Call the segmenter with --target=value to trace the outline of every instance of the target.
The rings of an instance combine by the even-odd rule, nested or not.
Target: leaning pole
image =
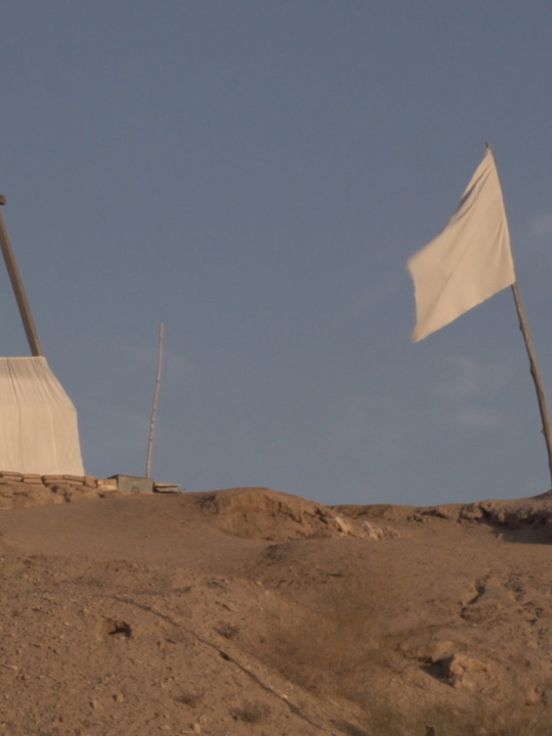
[[[44,356],[39,338],[37,329],[18,265],[8,232],[0,209],[0,246],[17,303],[31,353],[34,356]],[[0,206],[6,205],[6,197],[0,194]]]
[[[519,324],[529,362],[530,372],[534,383],[542,426],[542,432],[546,446],[551,487],[552,490],[552,430],[542,375],[538,363],[530,326],[518,282],[516,263],[513,257],[514,269],[516,279],[511,288]],[[487,143],[487,147],[492,155],[497,173],[500,180],[500,172],[491,146]],[[506,225],[509,232],[509,220],[504,195],[502,194],[506,218]],[[503,194],[502,182],[500,182],[500,188]]]

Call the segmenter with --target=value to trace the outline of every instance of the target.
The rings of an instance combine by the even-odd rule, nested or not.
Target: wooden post
[[[34,356],[44,356],[40,342],[37,329],[33,317],[30,305],[8,233],[1,212],[0,213],[0,246],[8,273],[19,309],[31,353]],[[6,198],[0,194],[0,205],[6,204]]]
[[[552,489],[552,433],[548,408],[542,378],[537,360],[530,328],[517,281],[511,286],[519,323],[519,327],[523,337],[529,361],[531,375],[533,379],[537,395],[538,406],[542,424],[542,432],[545,440],[548,457],[551,485]]]
[[[529,361],[530,371],[535,387],[542,426],[542,433],[544,437],[547,451],[551,487],[552,489],[552,431],[542,376],[538,364],[531,331],[518,283],[515,259],[513,259],[516,280],[511,287],[520,328]],[[499,181],[502,194],[505,213],[506,224],[510,241],[509,220],[507,214],[500,174],[493,150],[487,141],[486,145],[492,154]]]
[[[159,328],[158,350],[156,376],[151,416],[147,450],[146,467],[145,473],[147,478],[151,478],[153,449],[154,445],[157,422],[157,418],[160,390],[160,385],[163,362],[164,334],[164,323],[161,322]]]

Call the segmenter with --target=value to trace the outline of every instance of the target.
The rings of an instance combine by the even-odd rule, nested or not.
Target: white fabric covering
[[[0,358],[0,470],[24,473],[84,475],[80,446],[76,408],[49,367],[45,357]]]
[[[458,209],[444,230],[409,261],[408,266],[414,281],[417,319],[412,339],[418,341],[448,324],[469,310],[515,282],[516,276],[511,252],[510,237],[501,187],[492,152],[488,148],[485,157],[476,170],[463,195]]]

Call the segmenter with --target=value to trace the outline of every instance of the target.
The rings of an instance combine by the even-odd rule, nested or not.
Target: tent
[[[12,471],[21,473],[45,475],[84,475],[79,436],[76,409],[60,383],[50,368],[42,350],[36,327],[12,246],[3,218],[0,213],[0,246],[25,330],[32,357],[0,357],[0,471]],[[5,197],[0,194],[0,207],[6,203]]]
[[[76,410],[71,400],[50,368],[44,356],[32,357],[0,357],[0,469],[32,474],[61,474],[84,475],[80,445]]]

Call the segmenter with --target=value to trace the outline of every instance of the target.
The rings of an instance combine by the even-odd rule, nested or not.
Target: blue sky
[[[552,195],[551,136],[552,4],[544,1],[422,2],[219,2],[11,2],[3,2],[0,32],[0,189],[9,199],[4,212],[49,361],[78,408],[85,464],[89,473],[143,473],[153,384],[158,323],[165,321],[167,346],[154,465],[154,476],[196,489],[262,484],[326,502],[422,504],[532,494],[550,487],[535,397],[509,291],[504,292],[417,346],[408,341],[414,322],[413,289],[405,267],[407,259],[439,231],[451,215],[489,139],[501,169],[520,279],[547,388],[552,391],[550,316],[552,312]],[[7,278],[0,273],[0,335],[5,356],[29,353]]]

